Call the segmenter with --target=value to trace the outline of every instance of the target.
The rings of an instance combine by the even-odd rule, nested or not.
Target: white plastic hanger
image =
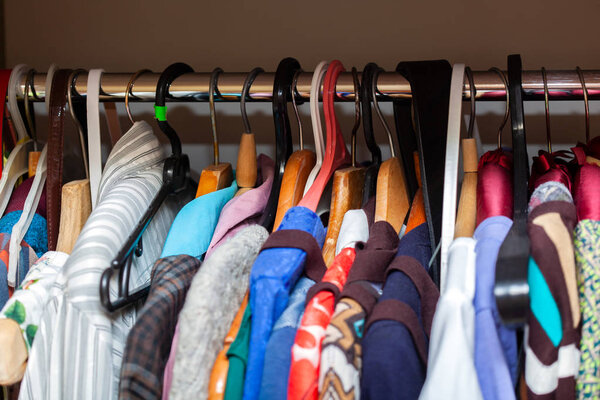
[[[15,147],[11,152],[3,169],[0,179],[0,217],[4,214],[16,183],[19,178],[28,172],[28,153],[33,150],[33,142],[28,137],[24,122],[18,108],[17,99],[17,90],[20,85],[22,76],[30,69],[25,64],[21,64],[14,67],[9,80],[8,93],[8,107],[16,130],[18,142]]]
[[[444,199],[442,213],[441,248],[440,287],[443,288],[448,264],[448,249],[454,237],[456,216],[459,156],[462,99],[464,82],[465,64],[454,64],[452,74],[450,93],[448,119],[447,139],[445,161],[443,197]]]
[[[322,60],[317,66],[314,71],[311,85],[310,100],[311,121],[312,123],[315,147],[316,158],[316,162],[308,177],[304,190],[304,194],[306,194],[316,178],[321,168],[323,162],[325,145],[324,142],[324,136],[322,126],[322,122],[319,110],[319,96],[322,83],[328,67],[328,62]]]
[[[31,224],[33,218],[38,206],[45,184],[47,173],[47,145],[44,145],[43,149],[39,158],[33,182],[25,201],[21,216],[16,224],[12,228],[9,247],[9,256],[8,275],[7,279],[10,286],[14,287],[16,282],[20,245]],[[47,111],[49,111],[50,101],[51,85],[54,73],[58,67],[53,63],[49,69],[46,78],[45,104]]]
[[[103,69],[91,69],[88,74],[86,102],[87,112],[88,143],[89,165],[89,175],[91,196],[92,210],[95,208],[101,178],[102,170],[101,138],[99,100],[101,80]]]

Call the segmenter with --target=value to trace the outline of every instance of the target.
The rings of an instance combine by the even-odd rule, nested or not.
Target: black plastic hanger
[[[522,65],[520,55],[509,55],[508,60],[508,77],[513,153],[513,189],[514,203],[513,224],[500,248],[496,265],[496,273],[494,293],[499,313],[504,324],[513,326],[524,324],[529,308],[528,263],[530,251],[530,244],[527,231],[528,187],[529,169],[524,122],[524,113],[522,95]]]
[[[371,154],[371,164],[366,168],[365,175],[365,185],[363,193],[363,205],[367,203],[371,197],[375,196],[376,190],[378,171],[382,160],[381,151],[377,143],[374,135],[371,104],[372,100],[372,85],[373,75],[380,69],[378,65],[374,63],[370,63],[365,66],[361,76],[362,80],[361,85],[361,107],[363,119],[363,131],[366,144]]]
[[[293,145],[290,124],[287,107],[287,102],[291,100],[292,92],[292,85],[296,72],[301,69],[299,62],[293,58],[289,57],[284,59],[280,62],[276,71],[273,86],[273,110],[276,138],[276,148],[275,173],[272,187],[268,201],[260,221],[261,225],[270,231],[273,226],[276,214],[281,184],[286,163],[293,151]]]
[[[163,184],[126,242],[111,263],[111,266],[104,271],[101,277],[100,288],[100,297],[102,305],[110,312],[131,304],[147,296],[150,286],[149,284],[136,289],[130,294],[129,287],[129,279],[132,262],[132,257],[134,253],[139,257],[143,251],[141,238],[151,220],[165,200],[170,195],[179,193],[188,188],[189,176],[189,158],[182,152],[180,139],[175,131],[166,120],[167,110],[165,103],[170,84],[178,77],[184,74],[193,72],[192,68],[182,63],[175,63],[166,68],[158,80],[155,99],[155,114],[159,127],[170,140],[172,154],[164,161],[163,178]],[[114,301],[110,297],[110,281],[113,274],[118,270],[119,274],[118,296]]]

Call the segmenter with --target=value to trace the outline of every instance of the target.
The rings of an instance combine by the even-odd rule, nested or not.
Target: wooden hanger
[[[311,83],[310,102],[310,110],[314,141],[315,146],[316,162],[309,175],[304,190],[304,194],[306,194],[316,178],[323,164],[324,151],[325,147],[321,116],[319,110],[319,99],[321,92],[321,88],[325,74],[329,65],[327,61],[321,61],[316,67],[314,71]]]
[[[355,105],[355,119],[351,137],[351,166],[335,171],[333,179],[332,197],[330,208],[330,213],[326,236],[322,251],[323,257],[327,266],[330,266],[335,257],[337,241],[344,216],[348,210],[361,208],[362,204],[365,175],[365,168],[356,167],[356,134],[359,127],[361,119],[360,108],[360,85],[356,68],[352,67],[352,72],[354,85]]]
[[[405,234],[409,232],[413,229],[426,222],[426,214],[424,204],[419,157],[418,152],[416,151],[412,154],[413,161],[413,165],[417,187],[411,206],[406,225]]]
[[[382,114],[376,98],[377,78],[382,69],[378,69],[373,75],[372,84],[372,93],[373,105],[388,136],[390,146],[391,158],[381,164],[377,177],[376,205],[375,210],[375,221],[386,221],[392,225],[397,233],[401,231],[404,220],[410,208],[410,200],[407,189],[404,171],[400,161],[395,154],[392,134],[387,123]]]
[[[230,163],[219,163],[219,149],[216,122],[216,117],[214,101],[214,94],[217,89],[217,82],[219,74],[224,71],[220,68],[215,68],[211,74],[209,99],[211,126],[213,137],[213,147],[214,163],[203,169],[201,175],[197,190],[196,197],[222,189],[230,186],[233,180],[233,171]]]
[[[257,173],[257,159],[255,137],[251,129],[250,123],[246,111],[246,99],[250,88],[255,79],[260,73],[265,71],[259,67],[252,70],[246,78],[242,91],[240,102],[241,113],[244,126],[244,132],[241,136],[237,162],[236,179],[239,188],[236,196],[242,194],[251,189],[256,185]]]
[[[0,217],[4,214],[16,183],[19,178],[28,173],[28,153],[33,150],[33,142],[29,139],[26,128],[17,104],[17,89],[20,84],[22,75],[24,75],[28,69],[27,65],[20,64],[13,68],[9,81],[7,99],[8,97],[8,108],[17,133],[17,143],[11,152],[5,165],[4,165],[0,179]]]
[[[298,70],[295,75],[292,86],[292,102],[295,116],[298,124],[299,140],[300,149],[292,154],[288,160],[284,170],[274,226],[274,230],[277,230],[286,212],[292,207],[298,204],[303,195],[310,175],[314,170],[317,156],[314,152],[303,148],[303,130],[295,99],[297,78],[301,70]]]
[[[340,168],[341,166],[350,164],[350,155],[346,148],[340,128],[335,115],[334,104],[334,100],[336,92],[335,86],[339,76],[344,70],[342,63],[338,60],[334,60],[330,64],[325,77],[323,96],[323,105],[326,124],[327,140],[325,156],[322,167],[312,186],[311,186],[298,205],[303,206],[315,211],[324,192],[326,186],[336,169]]]

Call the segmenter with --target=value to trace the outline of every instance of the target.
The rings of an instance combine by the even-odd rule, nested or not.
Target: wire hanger
[[[493,67],[488,70],[498,74],[504,86],[506,95],[506,103],[504,116],[501,124],[498,129],[497,136],[497,148],[501,150],[502,144],[502,133],[505,126],[508,120],[510,114],[509,101],[509,92],[508,83],[505,75],[503,71],[496,67]]]
[[[578,74],[582,88],[583,95],[585,108],[586,126],[586,145],[590,140],[590,119],[589,106],[588,95],[589,95],[584,76],[581,68],[577,65],[576,70]]]
[[[327,266],[330,266],[335,257],[337,242],[344,216],[348,210],[361,208],[364,188],[365,169],[360,167],[356,167],[356,134],[361,122],[360,105],[360,84],[358,78],[358,73],[355,67],[352,67],[352,73],[354,89],[355,103],[354,123],[351,135],[351,166],[335,171],[333,178],[332,193],[330,208],[330,212],[326,236],[322,251],[324,261]]]
[[[233,171],[230,163],[220,163],[219,156],[219,147],[217,125],[216,114],[214,101],[215,91],[220,96],[217,85],[219,75],[224,71],[217,67],[211,73],[209,88],[209,106],[213,144],[213,156],[214,160],[212,164],[202,170],[196,195],[197,197],[231,186],[233,179]]]
[[[508,60],[508,82],[510,95],[509,99],[512,130],[513,156],[513,193],[514,201],[513,224],[500,248],[496,264],[496,269],[494,293],[499,313],[504,324],[509,325],[520,325],[524,323],[529,309],[528,263],[529,257],[529,237],[527,231],[529,162],[527,153],[522,92],[522,65],[520,55],[509,55]]]
[[[132,125],[136,122],[133,119],[129,104],[129,99],[132,94],[133,86],[134,88],[135,83],[140,76],[147,73],[151,73],[152,71],[148,69],[140,69],[132,75],[127,85],[124,102],[127,114],[130,121]]]
[[[294,152],[289,158],[286,164],[283,176],[275,220],[273,228],[277,230],[287,210],[299,203],[304,194],[308,179],[316,164],[316,156],[315,152],[304,148],[303,129],[301,120],[299,114],[296,100],[297,90],[297,81],[302,70],[298,69],[295,74],[292,83],[292,103],[295,117],[298,125],[299,143],[300,149]]]
[[[87,155],[87,143],[86,139],[87,133],[87,122],[83,120],[83,125],[78,117],[73,100],[73,91],[76,89],[74,84],[79,74],[86,71],[82,69],[77,69],[72,72],[68,80],[69,82],[69,87],[67,91],[67,97],[69,112],[72,120],[76,126],[80,142],[82,157],[86,179],[89,179],[89,167]],[[83,126],[85,126],[86,133],[84,135],[84,130]]]
[[[541,69],[544,89],[544,98],[545,110],[546,130],[546,134],[548,153],[552,153],[551,132],[550,120],[549,105],[549,92],[548,87],[546,70],[543,66]]]
[[[246,100],[248,96],[249,89],[257,76],[265,70],[259,67],[253,69],[246,77],[243,87],[240,100],[240,106],[244,129],[240,139],[240,144],[238,152],[236,176],[236,180],[239,188],[236,195],[242,194],[256,185],[257,175],[257,161],[255,137],[252,132],[250,122],[246,110]]]
[[[377,96],[377,79],[380,73],[384,70],[379,68],[374,71],[371,82],[371,94],[373,102],[373,106],[387,135],[390,147],[391,157],[381,164],[377,177],[377,188],[375,214],[375,221],[386,221],[392,225],[398,234],[401,230],[410,207],[411,200],[408,195],[406,181],[403,168],[399,159],[396,155],[394,147],[393,136],[389,127],[379,107]]]
[[[163,176],[163,183],[144,214],[123,246],[112,261],[110,266],[102,273],[100,285],[100,299],[104,307],[110,312],[131,304],[147,296],[150,284],[137,288],[131,293],[129,289],[129,279],[133,254],[139,257],[143,253],[142,242],[142,236],[150,222],[167,197],[172,194],[180,193],[188,188],[189,176],[189,160],[186,154],[182,154],[181,143],[176,132],[167,121],[167,108],[165,103],[171,83],[178,77],[184,74],[193,72],[192,68],[183,63],[175,63],[165,69],[158,80],[155,99],[155,117],[160,128],[170,141],[171,147],[171,155],[164,161]],[[119,271],[118,284],[118,294],[116,299],[111,299],[110,292],[110,281],[115,271]]]
[[[37,152],[38,150],[37,132],[36,131],[34,109],[30,104],[29,93],[30,95],[30,88],[35,96],[35,92],[33,84],[33,80],[36,70],[32,68],[28,72],[26,78],[24,89],[24,108],[29,134],[33,141],[34,151]]]
[[[292,143],[291,130],[287,107],[287,101],[292,97],[292,85],[296,72],[301,69],[300,65],[296,59],[290,57],[284,59],[280,62],[276,71],[273,86],[273,112],[275,128],[275,134],[276,152],[274,181],[271,190],[268,201],[260,221],[261,225],[270,231],[273,226],[275,219],[282,181],[287,161],[292,154],[293,148]]]

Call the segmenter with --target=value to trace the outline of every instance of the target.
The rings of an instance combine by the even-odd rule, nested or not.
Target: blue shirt
[[[248,361],[244,386],[244,400],[255,400],[259,398],[260,388],[263,372],[265,351],[274,323],[287,307],[291,292],[302,273],[306,255],[304,251],[296,248],[273,248],[263,250],[257,258],[252,268],[250,279],[250,294],[249,305],[252,309],[252,323]],[[302,230],[312,235],[321,248],[325,239],[325,229],[318,215],[309,209],[304,207],[297,206],[288,210],[280,225],[279,230],[288,229]]]
[[[289,299],[288,305],[275,324],[266,348],[265,359],[265,363],[261,385],[260,396],[261,400],[273,399],[274,400],[284,399],[287,397],[288,381],[292,358],[291,350],[294,343],[296,334],[301,322],[305,307],[305,302],[308,291],[316,282],[306,277],[302,277],[296,285]]]
[[[517,347],[516,332],[502,325],[493,293],[495,281],[496,262],[499,250],[512,224],[512,220],[504,216],[495,216],[485,219],[475,230],[474,237],[477,241],[475,249],[476,253],[476,289],[474,301],[475,311],[475,366],[482,393],[484,400],[501,399],[515,399],[514,389],[517,377]]]
[[[201,259],[200,258],[204,255],[208,248],[218,221],[221,211],[227,202],[233,198],[238,188],[235,180],[230,187],[206,194],[191,201],[180,210],[172,224],[168,234],[160,258],[185,254]]]
[[[417,399],[425,380],[426,373],[424,364],[420,358],[410,332],[404,324],[396,320],[382,319],[374,322],[370,325],[363,340],[363,363],[361,381],[361,399],[375,399],[388,398],[392,394],[395,399]],[[377,310],[384,300],[397,300],[407,305],[414,311],[423,330],[423,319],[420,295],[414,283],[403,271],[393,270],[389,274],[385,282],[382,294],[373,310],[373,316]],[[431,256],[431,250],[427,223],[423,223],[403,236],[398,247],[397,256],[409,256],[419,262],[425,273]]]

